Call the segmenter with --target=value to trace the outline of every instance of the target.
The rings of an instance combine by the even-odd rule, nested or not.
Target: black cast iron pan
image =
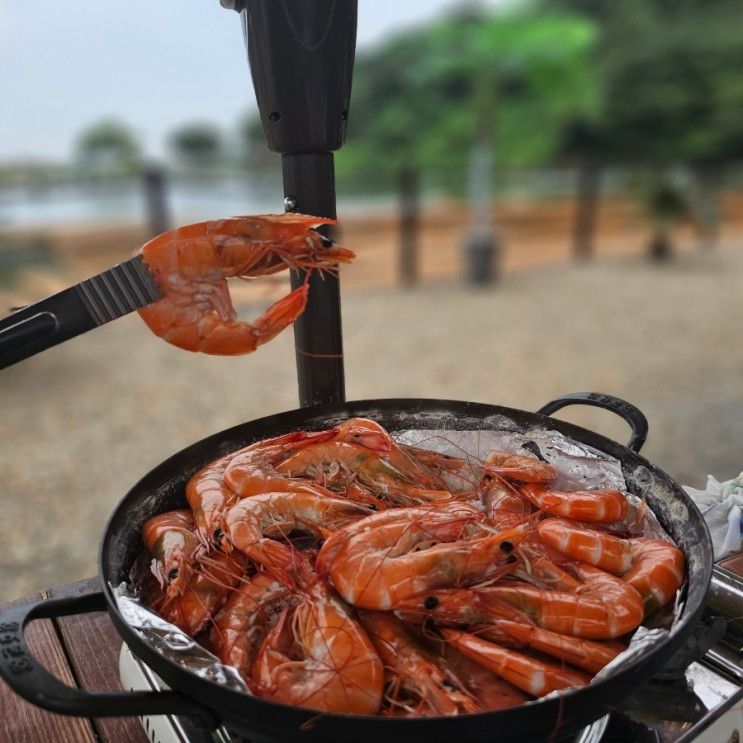
[[[15,691],[37,705],[59,713],[94,717],[168,713],[200,718],[202,725],[224,724],[229,731],[252,740],[386,742],[543,740],[571,732],[606,714],[664,664],[692,630],[702,611],[712,569],[712,549],[708,530],[696,506],[667,475],[637,454],[645,439],[648,421],[636,407],[607,395],[580,393],[555,400],[536,413],[470,402],[402,399],[361,401],[296,410],[249,422],[205,439],[176,454],[149,473],[126,495],[111,517],[102,541],[99,567],[103,591],[78,598],[43,601],[5,609],[0,618],[0,674]],[[184,486],[190,475],[207,462],[253,441],[299,429],[322,429],[350,416],[372,417],[392,432],[407,429],[468,430],[504,429],[524,430],[544,425],[615,457],[621,462],[629,490],[648,502],[662,524],[687,555],[688,575],[683,613],[671,635],[640,658],[603,680],[560,696],[504,711],[438,718],[392,718],[321,714],[252,697],[202,678],[160,654],[128,626],[118,610],[110,587],[127,579],[131,565],[142,548],[140,525],[153,514],[184,506]],[[94,693],[67,687],[42,668],[25,645],[22,628],[32,619],[107,610],[123,641],[175,691],[170,692]],[[625,419],[632,427],[633,436],[627,448],[598,434],[546,416],[567,405],[578,403],[608,408]]]

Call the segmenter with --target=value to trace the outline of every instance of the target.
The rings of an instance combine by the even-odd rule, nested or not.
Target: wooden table
[[[67,684],[94,691],[121,691],[119,676],[119,653],[122,642],[105,612],[50,619],[31,621],[26,633],[29,648],[50,671]],[[0,680],[0,741],[11,743],[93,742],[123,741],[134,743],[147,743],[148,739],[138,718],[81,718],[62,716],[35,707],[18,696]],[[99,578],[92,578],[48,591],[31,599],[56,598],[80,595],[100,589]],[[28,602],[28,598],[13,603]]]

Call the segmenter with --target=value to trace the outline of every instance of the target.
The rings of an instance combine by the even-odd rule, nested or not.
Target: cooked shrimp
[[[555,480],[558,475],[557,470],[547,463],[533,457],[492,450],[484,460],[484,469],[488,472],[509,480],[524,483],[534,483],[547,484]]]
[[[573,559],[596,566],[615,575],[623,575],[632,565],[632,552],[630,542],[610,534],[559,519],[550,518],[540,522],[538,526],[539,536],[548,546]]]
[[[277,472],[289,478],[308,478],[329,489],[342,490],[357,480],[364,485],[372,481],[371,473],[379,470],[384,471],[384,465],[380,453],[376,450],[355,444],[338,441],[328,441],[306,447],[290,456],[277,466]]]
[[[261,494],[243,499],[227,511],[225,518],[226,533],[232,545],[280,577],[282,569],[292,574],[295,563],[292,557],[289,564],[283,564],[281,546],[273,538],[287,537],[291,531],[303,531],[324,539],[350,522],[369,515],[369,509],[346,500],[304,493],[287,492]]]
[[[228,555],[216,552],[201,557],[193,566],[190,580],[182,595],[171,597],[163,596],[161,600],[154,603],[153,608],[167,620],[180,628],[192,637],[199,633],[243,577],[247,562],[245,556],[239,553]]]
[[[535,484],[527,484],[521,490],[522,495],[537,507],[555,515],[587,522],[615,522],[624,519],[629,510],[629,503],[621,491],[609,489],[567,492],[557,491]]]
[[[343,440],[349,443],[354,443],[383,451],[379,443],[372,445],[375,440],[386,439],[388,448],[383,457],[387,476],[375,477],[372,473],[368,473],[368,487],[385,495],[393,496],[397,493],[408,496],[421,502],[448,500],[452,498],[441,476],[437,473],[436,468],[429,468],[424,461],[410,453],[407,448],[399,445],[391,435],[378,422],[365,418],[352,418],[338,426],[343,430]]]
[[[209,638],[210,649],[223,663],[236,667],[246,680],[250,680],[250,671],[254,658],[261,643],[294,593],[285,585],[275,580],[265,573],[259,573],[244,581],[231,595],[224,606],[215,617]]]
[[[496,626],[519,643],[548,654],[554,657],[595,674],[626,648],[620,643],[599,642],[556,633],[533,625],[507,620],[499,620]]]
[[[161,587],[166,587],[166,595],[171,598],[182,594],[189,582],[191,575],[191,562],[200,545],[194,530],[194,522],[190,511],[183,509],[160,514],[149,519],[142,527],[142,537],[147,551],[152,555],[151,570],[157,579]]]
[[[315,432],[294,432],[271,439],[260,441],[238,452],[231,461],[225,472],[225,483],[241,497],[245,497],[268,492],[297,492],[333,496],[331,491],[312,480],[293,477],[278,471],[277,466],[298,450],[308,446],[314,446],[337,438],[340,432],[337,427]]]
[[[534,624],[530,616],[499,597],[496,586],[465,589],[445,589],[427,592],[403,601],[395,607],[396,613],[408,622],[423,623],[430,620],[439,626],[458,627],[469,627],[471,632],[502,645],[517,646],[528,645],[583,668],[596,672],[623,649],[618,644],[597,643],[544,630]]]
[[[574,592],[541,589],[524,583],[504,584],[480,589],[481,600],[480,611],[484,613],[488,605],[486,598],[493,597],[510,604],[526,614],[539,626],[554,632],[589,639],[610,639],[618,637],[636,628],[643,620],[643,601],[637,590],[619,578],[586,564],[578,564],[576,571],[583,582]],[[492,620],[496,622],[503,617],[501,608],[502,603],[492,605]]]
[[[228,454],[202,468],[190,478],[186,486],[186,498],[190,506],[198,535],[203,544],[208,545],[221,546],[223,533],[222,526],[222,516],[225,509],[237,500],[237,497],[224,482],[224,473],[234,454]]]
[[[685,558],[683,552],[674,545],[664,541],[641,538],[630,539],[632,551],[632,568],[622,576],[623,580],[634,587],[644,597],[646,615],[668,603],[674,596],[685,580]]]
[[[529,701],[529,697],[520,690],[489,670],[479,663],[462,654],[451,645],[445,643],[441,643],[439,662],[447,674],[454,677],[467,691],[473,695],[481,711],[493,711],[515,707]]]
[[[536,697],[543,696],[553,691],[586,685],[591,678],[585,673],[551,664],[525,655],[514,650],[505,648],[470,634],[454,629],[442,629],[442,636],[462,653],[493,671],[518,688]]]
[[[442,505],[389,510],[358,521],[332,535],[325,543],[318,554],[317,565],[321,574],[328,574],[333,585],[347,601],[360,607],[383,610],[391,608],[410,596],[431,589],[474,584],[491,578],[503,571],[508,554],[527,532],[524,525],[494,535],[485,528],[483,515],[474,507],[459,501]]]
[[[238,321],[226,280],[231,277],[251,278],[275,273],[286,268],[334,270],[339,263],[349,262],[355,255],[309,228],[331,223],[335,220],[296,214],[247,217],[237,217],[193,224],[161,234],[143,246],[141,254],[163,295],[161,299],[139,310],[139,314],[154,333],[170,343],[184,349],[212,354],[235,355],[250,353],[271,339],[295,320],[305,310],[309,286],[305,284],[274,304],[256,320],[250,323]]]
[[[482,475],[482,467],[479,460],[462,458],[410,445],[400,445],[400,449],[407,455],[412,457],[423,465],[442,482],[446,490],[460,498],[468,499],[477,497],[477,490],[479,481]]]
[[[458,473],[471,467],[470,463],[465,459],[423,448],[410,445],[400,444],[401,450],[419,461],[432,470],[437,470],[442,473]]]
[[[517,547],[515,554],[519,561],[512,572],[513,576],[532,584],[540,588],[571,592],[578,590],[581,582],[553,561],[553,556],[551,552],[556,555],[556,559],[564,561],[564,556],[552,550],[539,541],[530,540],[524,542]]]
[[[518,622],[530,623],[528,616],[507,602],[488,594],[488,587],[447,588],[428,591],[408,597],[395,604],[394,609],[395,613],[406,621],[421,624],[431,621],[438,626],[460,627],[489,624],[496,617],[506,618]]]
[[[643,538],[623,539],[604,532],[599,532],[556,519],[548,519],[541,522],[538,528],[539,534],[544,541],[567,556],[584,561],[619,576],[641,594],[646,604],[646,612],[650,613],[671,600],[685,579],[685,559],[682,551],[674,545],[664,541]]]
[[[217,546],[226,551],[232,547],[224,537],[223,522],[225,510],[242,497],[260,492],[269,492],[273,489],[331,495],[330,493],[309,483],[286,482],[284,478],[271,479],[271,466],[298,446],[334,434],[330,432],[307,433],[302,431],[287,434],[258,442],[226,455],[204,467],[192,476],[186,485],[186,497],[191,507],[199,536],[205,544]],[[239,483],[240,487],[229,485],[227,474],[234,462],[242,462],[244,471],[250,471],[252,478],[249,488],[244,481]]]
[[[445,489],[442,481],[431,473],[422,463],[404,451],[380,425],[371,420],[355,418],[338,425],[339,433],[333,440],[303,447],[276,467],[278,471],[290,477],[311,477],[328,488],[339,482],[344,486],[357,480],[376,496],[398,505],[411,505],[422,502],[451,499],[452,495]]]
[[[252,679],[259,695],[284,703],[322,711],[371,715],[377,712],[381,704],[384,675],[382,664],[364,630],[350,615],[346,607],[321,583],[316,583],[297,607],[285,609],[277,623],[268,634],[259,652],[252,671]]]
[[[479,487],[479,495],[487,516],[490,521],[501,529],[516,525],[533,510],[527,500],[523,498],[515,486],[505,480],[496,477],[487,472],[482,477]]]
[[[386,699],[392,707],[392,713],[402,713],[412,716],[451,715],[479,711],[479,707],[473,697],[456,679],[437,664],[434,656],[418,643],[400,620],[389,614],[379,612],[359,611],[359,618],[384,665],[387,677]]]

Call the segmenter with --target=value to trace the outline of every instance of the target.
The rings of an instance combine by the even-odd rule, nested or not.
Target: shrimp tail
[[[272,306],[254,322],[239,322],[230,294],[228,279],[237,277],[247,279],[270,275],[286,269],[335,272],[340,264],[352,261],[356,254],[311,228],[335,221],[306,215],[291,214],[235,217],[190,225],[166,232],[145,244],[141,250],[142,259],[161,291],[162,297],[137,311],[154,334],[182,349],[220,355],[240,355],[252,352],[294,321],[306,306],[309,287],[305,284]]]
[[[240,322],[216,324],[209,333],[202,338],[199,350],[205,353],[223,355],[239,355],[252,352],[259,346],[271,340],[299,317],[306,307],[308,297],[309,285],[304,284],[272,305],[257,319],[250,323]]]
[[[598,642],[556,633],[537,627],[532,624],[525,624],[508,620],[500,620],[496,626],[516,641],[595,674],[606,665],[624,649],[623,645],[619,643]]]
[[[468,657],[480,663],[518,688],[537,698],[553,691],[586,685],[591,677],[582,672],[547,663],[486,641],[461,631],[450,629],[443,629],[442,634],[455,648]]]

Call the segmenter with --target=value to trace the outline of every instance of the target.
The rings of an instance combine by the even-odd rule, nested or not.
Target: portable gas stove
[[[707,612],[697,631],[661,672],[619,705],[617,711],[598,720],[575,735],[559,739],[559,743],[675,743],[740,743],[743,725],[743,623],[738,621],[743,593],[743,579],[716,566],[710,589]],[[140,718],[148,736],[155,743],[227,743],[231,741],[248,742],[243,738],[236,738],[223,728],[208,734],[196,728],[186,719],[173,716],[150,716]],[[158,690],[166,688],[164,683],[123,645],[120,656],[120,675],[124,689]]]

